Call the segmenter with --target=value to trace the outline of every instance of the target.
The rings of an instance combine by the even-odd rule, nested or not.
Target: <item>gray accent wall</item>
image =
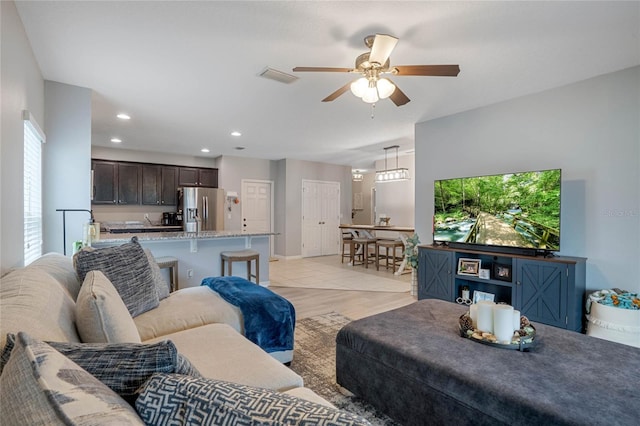
[[[24,244],[23,227],[23,154],[24,136],[22,110],[29,110],[42,129],[46,132],[44,128],[45,117],[44,108],[44,81],[14,3],[3,0],[0,4],[1,74],[1,127],[0,150],[0,185],[1,191],[0,224],[0,276],[11,268],[23,266],[23,248]]]
[[[424,243],[432,242],[433,182],[437,179],[553,168],[562,168],[561,255],[587,257],[587,289],[592,290],[616,287],[636,292],[640,291],[638,264],[640,260],[640,67],[635,67],[562,87],[416,125],[416,177],[415,182],[416,200],[415,219],[417,232]]]
[[[55,209],[91,209],[91,167],[90,163],[91,145],[91,93],[90,89],[49,81],[45,81],[45,107],[46,111],[45,130],[47,141],[43,150],[43,219],[44,253],[52,251],[63,253],[63,215]],[[82,240],[83,225],[91,220],[88,212],[66,212],[66,254],[73,254],[73,241]]]

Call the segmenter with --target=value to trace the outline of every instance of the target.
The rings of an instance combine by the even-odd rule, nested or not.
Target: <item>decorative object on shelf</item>
[[[380,214],[379,219],[379,226],[390,226],[390,221],[392,219],[385,214]]]
[[[458,275],[478,276],[480,271],[481,261],[480,259],[460,258],[458,262],[458,269],[457,271]]]
[[[410,179],[409,172],[407,168],[400,168],[398,164],[398,153],[399,145],[392,145],[394,146],[385,147],[385,166],[384,170],[380,171],[376,171],[375,181],[379,183],[386,182],[405,181]],[[396,157],[396,168],[392,169],[387,169],[387,151],[390,149],[395,149]]]
[[[490,269],[480,269],[479,272],[479,278],[484,279],[490,279]]]
[[[470,296],[470,292],[469,287],[465,285],[465,286],[462,287],[461,292],[462,296],[457,298],[456,301],[458,304],[462,304],[471,305],[472,303],[469,296]]]
[[[514,330],[511,339],[508,343],[499,341],[495,334],[483,331],[474,325],[469,311],[459,317],[459,328],[460,336],[479,343],[485,344],[499,348],[517,350],[523,352],[527,351],[535,345],[536,341],[536,329],[525,316],[520,317],[519,329]],[[507,305],[495,305],[498,306],[509,306]]]
[[[512,281],[512,269],[511,265],[502,264],[498,263],[494,263],[492,266],[493,275],[493,279],[504,281]]]
[[[473,296],[473,300],[472,298],[473,303],[477,303],[480,301],[487,301],[494,302],[495,298],[495,294],[479,291],[474,291]]]

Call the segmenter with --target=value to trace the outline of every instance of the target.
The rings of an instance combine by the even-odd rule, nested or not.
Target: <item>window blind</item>
[[[24,265],[26,266],[42,255],[43,238],[42,225],[42,145],[45,141],[44,134],[29,112],[23,110],[24,130],[24,210],[23,216],[24,228]]]

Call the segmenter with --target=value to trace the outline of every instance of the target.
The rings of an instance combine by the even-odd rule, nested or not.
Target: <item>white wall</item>
[[[284,231],[276,228],[276,232],[280,232],[284,235],[276,237],[276,254],[288,257],[300,256],[302,252],[302,180],[309,180],[339,182],[341,194],[340,200],[341,222],[350,222],[352,205],[351,172],[351,167],[297,160],[287,159],[279,163],[279,167],[284,167],[285,193],[283,204],[276,205],[276,216],[285,216],[284,223],[276,220],[276,224],[284,225]],[[280,173],[278,178],[283,178]],[[280,240],[284,237],[284,242]]]
[[[229,191],[233,191],[238,193],[239,198],[242,198],[241,189],[241,183],[243,179],[251,179],[267,181],[273,181],[272,172],[272,161],[261,159],[248,158],[229,156],[223,156],[219,158],[218,166],[219,170],[219,187],[224,189],[225,193]],[[242,205],[231,205],[231,212],[225,209],[225,230],[238,230],[242,229]]]
[[[1,28],[0,36],[1,42],[1,88],[0,191],[1,204],[0,211],[0,275],[10,268],[23,266],[23,147],[24,139],[22,113],[25,109],[30,111],[40,127],[44,129],[44,81],[21,22],[14,3],[7,1],[0,2]]]
[[[443,118],[421,123],[416,126],[416,228],[423,242],[432,242],[433,184],[434,179],[552,168],[562,168],[561,255],[587,257],[587,290],[617,287],[636,292],[640,291],[638,268],[640,254],[640,66],[563,87]]]
[[[66,252],[69,256],[73,251],[73,241],[81,240],[83,227],[90,219],[90,214],[86,212],[65,212],[66,233],[63,233],[63,214],[55,209],[91,209],[90,196],[91,192],[91,167],[90,162],[91,140],[91,90],[56,82],[45,81],[45,102],[46,118],[44,127],[47,138],[43,151],[43,192],[44,252],[64,252],[63,234],[66,234]]]
[[[415,171],[414,167],[415,161],[415,154],[400,156],[398,159],[398,167],[408,169],[410,174],[411,179],[407,181],[376,183],[376,210],[378,217],[382,214],[386,214],[391,219],[389,224],[397,226],[414,226],[415,206]],[[391,169],[396,167],[395,158],[387,160],[387,167]],[[384,160],[376,161],[376,170],[384,170]]]

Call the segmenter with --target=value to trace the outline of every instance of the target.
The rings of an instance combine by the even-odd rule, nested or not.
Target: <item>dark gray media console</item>
[[[471,299],[475,291],[495,294],[495,301],[508,303],[532,321],[580,332],[583,331],[583,309],[585,297],[585,280],[586,258],[557,256],[553,257],[538,257],[441,246],[419,246],[418,289],[418,299],[434,298],[454,302],[461,296],[463,287],[468,286]],[[458,271],[460,259],[472,265],[479,259],[481,269],[489,269],[489,278],[463,274]]]

